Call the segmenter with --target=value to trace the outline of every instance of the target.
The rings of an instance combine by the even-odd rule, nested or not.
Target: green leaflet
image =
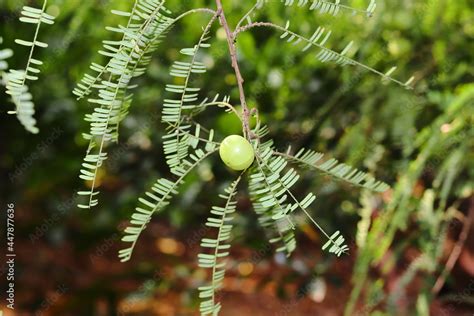
[[[329,174],[337,179],[342,180],[353,185],[365,188],[373,191],[380,192],[386,191],[389,187],[386,183],[376,180],[366,173],[339,162],[335,159],[328,160],[323,163],[317,163],[325,156],[321,153],[315,152],[311,150],[302,149],[294,155],[291,155],[287,153],[275,153],[275,154],[283,157],[289,161],[293,161],[303,167],[309,168]]]
[[[376,8],[376,0],[371,0],[366,10],[356,8],[346,5],[340,3],[340,0],[335,0],[334,2],[327,0],[280,0],[280,2],[289,7],[296,5],[298,7],[304,8],[308,7],[308,9],[312,11],[316,11],[320,14],[328,14],[333,16],[337,16],[341,11],[345,11],[349,12],[353,14],[360,14],[365,15],[368,17],[372,16]],[[242,18],[238,23],[236,28],[239,28],[245,20],[248,24],[252,23],[252,15],[254,15],[256,10],[262,9],[269,0],[257,0],[255,4]]]
[[[96,72],[96,76],[87,74],[73,92],[80,98],[90,95],[93,91],[97,92],[97,97],[89,97],[88,101],[96,106],[91,114],[86,115],[85,120],[91,123],[89,133],[84,134],[84,138],[90,141],[85,161],[91,160],[93,163],[86,166],[81,170],[81,178],[92,182],[88,196],[83,190],[80,195],[88,199],[87,203],[80,203],[78,207],[88,209],[98,204],[95,188],[98,170],[107,158],[105,148],[109,142],[118,142],[120,122],[127,116],[129,107],[132,101],[132,95],[127,92],[134,87],[131,83],[132,79],[142,75],[146,70],[151,60],[152,53],[156,50],[162,39],[176,21],[190,13],[197,12],[192,10],[175,19],[164,16],[169,12],[164,6],[164,1],[150,0],[137,0],[132,11],[128,14],[116,10],[114,14],[121,16],[129,16],[128,27],[119,26],[115,28],[108,27],[107,30],[122,34],[122,41],[104,41],[104,49],[98,53],[110,58],[109,62],[104,66],[95,63],[91,64],[91,69]],[[186,156],[180,156],[181,160]],[[178,163],[172,167],[178,167]]]
[[[166,84],[166,91],[172,93],[173,97],[165,99],[162,110],[162,121],[169,125],[167,134],[163,136],[164,146],[164,150],[168,166],[172,169],[176,166],[180,164],[182,160],[186,158],[188,154],[188,140],[186,136],[190,128],[190,124],[182,125],[183,117],[183,111],[188,110],[195,110],[203,106],[203,102],[198,102],[198,95],[200,88],[190,86],[190,79],[192,74],[201,74],[206,72],[206,67],[202,62],[198,61],[197,54],[203,49],[210,47],[207,41],[209,38],[209,32],[217,17],[215,14],[205,28],[198,42],[194,47],[181,49],[180,53],[191,61],[175,61],[170,70],[170,76],[175,78],[178,82],[184,80],[184,84]],[[213,131],[211,131],[209,140],[212,141],[213,135]]]
[[[340,231],[336,231],[333,235],[330,236],[328,241],[322,246],[322,250],[326,250],[329,246],[328,252],[331,253],[335,254],[339,257],[340,256],[348,251],[348,246],[343,244],[345,240],[343,236],[340,233]]]
[[[278,245],[277,252],[284,252],[288,258],[296,248],[296,243],[294,231],[291,223],[287,219],[281,218],[276,220],[272,217],[284,206],[266,206],[259,202],[261,196],[260,192],[265,188],[265,182],[258,182],[252,183],[249,184],[249,192],[254,210],[257,213],[260,226],[264,229],[270,242]],[[255,167],[250,177],[259,171]]]
[[[89,146],[81,172],[80,178],[91,182],[91,190],[78,192],[86,202],[78,204],[78,208],[90,209],[98,204],[96,182],[98,171],[107,157],[105,150],[107,144],[113,141],[118,142],[119,123],[127,116],[132,99],[132,95],[127,92],[133,87],[130,80],[143,74],[151,59],[151,53],[156,50],[162,37],[172,25],[172,19],[164,16],[161,12],[168,12],[163,6],[163,1],[142,1],[136,2],[133,13],[130,14],[130,19],[135,19],[135,15],[140,16],[141,23],[129,23],[129,28],[121,27],[113,30],[124,35],[122,41],[117,42],[105,41],[103,55],[111,57],[106,66],[94,64],[91,68],[99,73],[95,78],[89,75],[84,76],[91,86],[88,86],[83,81],[81,90],[76,90],[76,95],[84,96],[90,93],[92,88],[97,91],[97,97],[88,99],[89,103],[96,105],[92,113],[85,116],[85,120],[90,123],[89,133],[83,134],[85,139],[89,140]],[[105,71],[111,75],[98,84],[96,83]]]
[[[27,6],[23,7],[19,20],[24,23],[32,24],[36,25],[34,37],[32,41],[19,39],[15,39],[15,43],[29,48],[29,54],[25,69],[21,70],[16,70],[12,69],[7,73],[3,73],[6,80],[6,93],[10,95],[11,99],[15,106],[15,110],[7,113],[15,114],[20,122],[26,130],[34,134],[38,133],[39,129],[36,126],[36,121],[34,117],[35,109],[32,95],[29,92],[27,81],[34,81],[38,80],[38,75],[41,71],[36,67],[43,64],[41,61],[33,58],[36,47],[45,48],[49,45],[38,40],[40,28],[43,23],[50,25],[54,23],[54,17],[45,13],[48,0],[44,0],[42,9],[39,9]],[[7,65],[2,61],[12,53],[7,50],[0,52],[0,71],[6,70]]]
[[[277,244],[276,252],[283,252],[288,258],[296,248],[296,242],[293,224],[289,217],[281,217],[276,219],[272,218],[287,207],[278,203],[272,206],[260,201],[264,196],[265,193],[273,193],[268,191],[269,184],[257,165],[251,171],[249,184],[248,188],[253,207],[258,216],[259,223],[266,233],[270,243]],[[273,143],[272,139],[260,144],[255,144],[261,153],[272,149]],[[268,134],[268,126],[257,126],[253,132],[261,139]]]
[[[77,85],[73,91],[79,100],[91,94],[93,90],[102,88],[101,79],[108,72],[119,74],[121,73],[121,64],[127,57],[125,50],[135,48],[135,44],[143,47],[143,41],[148,42],[147,52],[141,58],[138,69],[135,69],[135,75],[141,74],[145,70],[150,58],[148,54],[155,50],[159,42],[160,36],[164,35],[163,29],[160,33],[160,25],[169,23],[168,28],[173,25],[172,20],[163,16],[169,12],[164,6],[164,0],[135,0],[134,5],[131,12],[124,12],[112,10],[114,15],[129,17],[128,21],[125,27],[119,25],[118,27],[105,27],[111,32],[120,34],[121,39],[116,41],[112,40],[103,40],[103,49],[98,52],[110,60],[104,65],[95,63],[91,63],[90,69],[94,72],[92,75],[86,73]],[[150,41],[150,37],[155,37],[155,31],[159,32],[157,37],[154,42]]]
[[[281,156],[276,155],[272,146],[274,141],[270,140],[261,144],[255,143],[257,149],[256,156],[257,166],[254,171],[250,176],[249,189],[251,195],[254,208],[259,217],[259,222],[266,231],[270,231],[271,236],[275,236],[269,241],[273,243],[284,243],[276,251],[283,252],[289,257],[296,246],[296,242],[293,230],[295,228],[290,217],[293,212],[298,209],[302,210],[313,223],[328,239],[328,242],[321,248],[339,256],[349,249],[344,243],[344,238],[339,231],[330,236],[325,231],[310,215],[307,209],[316,199],[315,195],[311,193],[307,194],[303,199],[299,200],[291,193],[291,188],[296,184],[300,177],[295,169],[287,167],[289,162]],[[257,126],[255,134],[260,137],[267,134],[266,127]]]
[[[0,76],[3,75],[4,71],[8,69],[8,63],[5,61],[13,55],[13,51],[10,49],[6,48],[0,50]],[[1,36],[0,38],[0,44],[4,43],[3,42],[3,38]]]
[[[214,141],[214,131],[210,129],[206,138],[203,138],[201,126],[196,123],[194,133],[191,133],[192,125],[181,126],[173,132],[163,136],[163,147],[168,166],[173,174],[175,169],[182,164],[184,160],[190,156],[189,151],[189,147],[196,149],[201,143],[205,144],[205,150],[210,151],[218,149],[219,143]]]
[[[289,30],[290,23],[288,21],[284,27],[273,25],[271,26],[283,32],[280,38],[285,39],[288,43],[292,43],[293,45],[297,45],[302,42],[307,44],[302,49],[303,52],[313,46],[319,49],[319,51],[316,55],[316,58],[322,62],[333,62],[342,66],[349,65],[354,65],[381,76],[383,80],[394,82],[408,89],[411,88],[410,85],[414,78],[410,78],[407,82],[402,82],[393,78],[392,75],[396,68],[392,67],[388,72],[383,73],[357,61],[345,55],[350,51],[350,50],[354,42],[349,42],[346,46],[340,53],[326,47],[325,45],[331,35],[331,31],[326,32],[325,28],[318,27],[311,37],[307,38]]]
[[[384,73],[355,60],[347,56],[353,46],[353,42],[349,42],[341,52],[336,51],[327,47],[326,44],[331,35],[331,31],[326,31],[326,29],[322,27],[318,27],[310,37],[303,36],[289,29],[290,25],[288,20],[284,27],[270,22],[250,23],[239,28],[237,33],[249,30],[249,29],[256,27],[266,27],[276,29],[282,33],[279,39],[285,39],[287,43],[290,43],[295,46],[305,44],[301,49],[303,53],[311,47],[317,47],[318,53],[314,56],[323,63],[331,62],[342,66],[349,65],[353,65],[364,69],[381,77],[383,82],[390,81],[396,83],[407,89],[412,89],[411,85],[415,78],[411,77],[405,82],[400,81],[392,77],[392,75],[397,67],[393,67]]]
[[[201,243],[201,247],[210,251],[207,253],[201,253],[198,255],[199,267],[211,270],[212,279],[209,285],[199,287],[199,296],[202,300],[200,306],[200,311],[202,315],[217,315],[221,307],[220,302],[216,302],[216,292],[222,287],[225,271],[225,258],[229,254],[228,250],[230,247],[229,240],[231,236],[233,214],[236,209],[236,202],[234,198],[236,194],[236,190],[241,178],[240,175],[225,191],[226,194],[219,196],[226,201],[224,207],[213,206],[211,210],[211,216],[207,219],[206,226],[217,229],[217,236],[214,238],[202,238]]]
[[[190,160],[184,160],[181,166],[176,167],[172,172],[179,177],[176,181],[172,181],[165,179],[160,179],[152,186],[151,191],[145,193],[147,197],[139,198],[140,206],[137,207],[131,217],[130,224],[125,230],[125,234],[121,241],[132,244],[130,246],[119,251],[119,257],[122,262],[130,260],[133,250],[140,235],[145,229],[153,214],[160,211],[169,204],[169,200],[178,193],[179,186],[183,183],[184,179],[196,166],[213,153],[215,152],[215,149],[210,151],[205,151],[198,149],[190,156]]]
[[[329,252],[339,256],[347,251],[348,247],[344,244],[344,238],[339,231],[330,236],[324,230],[310,215],[307,209],[314,201],[317,198],[311,193],[307,194],[300,202],[289,189],[298,181],[299,177],[295,170],[291,168],[282,176],[281,173],[288,163],[281,157],[273,157],[272,150],[269,146],[262,154],[257,155],[257,162],[260,172],[251,180],[256,181],[260,181],[264,180],[266,187],[262,192],[264,195],[260,200],[263,206],[270,207],[278,206],[278,211],[272,217],[273,220],[278,220],[283,218],[289,219],[289,215],[299,207],[311,221],[329,240],[321,249],[326,250],[330,244]],[[290,200],[285,207],[282,204],[288,199]]]
[[[342,10],[350,11],[353,14],[363,14],[368,16],[372,16],[376,8],[376,0],[371,0],[366,10],[357,9],[346,5],[341,4],[341,0],[334,0],[334,2],[326,0],[298,0],[297,5],[299,7],[305,7],[309,5],[309,10],[315,10],[322,14],[329,14],[335,16]],[[281,0],[281,2],[285,2],[284,5],[287,6],[292,6],[297,2],[294,0]]]

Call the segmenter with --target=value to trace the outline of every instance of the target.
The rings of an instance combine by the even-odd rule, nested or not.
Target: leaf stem
[[[389,73],[384,73],[355,60],[355,59],[348,57],[329,48],[324,46],[319,43],[297,33],[292,31],[287,28],[277,24],[270,22],[255,22],[242,26],[241,26],[235,30],[233,34],[235,39],[238,34],[249,30],[254,28],[261,27],[272,28],[281,32],[286,33],[299,40],[301,40],[328,53],[334,53],[350,62],[350,64],[357,66],[375,74],[379,75],[382,79],[394,82],[403,87],[410,90],[414,88],[410,85],[413,81],[412,77],[411,79],[405,82],[402,82],[398,80],[391,77]]]
[[[215,248],[214,253],[215,263],[212,268],[212,279],[211,284],[213,288],[212,292],[212,296],[211,298],[214,306],[216,305],[215,288],[217,285],[216,274],[217,260],[219,253],[219,248],[221,236],[225,220],[227,215],[227,212],[234,197],[235,196],[237,187],[241,179],[244,172],[242,172],[237,179],[231,184],[228,197],[226,201],[225,210],[222,215],[222,223],[218,230],[218,234],[216,239],[217,245]]]

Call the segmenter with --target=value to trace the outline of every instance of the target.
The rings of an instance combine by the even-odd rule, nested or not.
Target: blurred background
[[[352,39],[358,48],[354,58],[382,71],[399,66],[394,76],[403,80],[415,75],[415,90],[408,91],[394,84],[383,84],[379,77],[357,68],[320,64],[311,50],[305,53],[283,41],[272,30],[257,30],[240,34],[237,45],[250,106],[257,107],[279,149],[308,147],[367,171],[390,184],[393,188],[380,196],[332,181],[320,173],[307,172],[300,196],[310,189],[319,197],[311,209],[312,214],[327,231],[340,230],[347,238],[351,254],[338,258],[320,251],[324,239],[304,218],[298,219],[297,249],[290,259],[275,254],[258,225],[246,191],[240,191],[231,254],[221,299],[223,306],[222,315],[369,315],[474,315],[474,206],[473,189],[474,45],[474,9],[470,0],[380,0],[373,18],[341,12],[336,18],[295,6],[286,9],[278,0],[268,4],[258,15],[259,20],[284,24],[289,18],[294,29],[308,36],[320,25],[333,30],[330,46],[340,51]],[[13,108],[2,88],[0,92],[0,164],[2,223],[6,222],[6,204],[15,203],[16,307],[14,314],[4,307],[5,266],[2,270],[2,307],[6,315],[195,315],[199,305],[197,287],[207,282],[206,272],[198,268],[196,258],[210,206],[218,200],[217,195],[234,177],[215,156],[190,176],[178,198],[152,221],[142,238],[131,261],[123,265],[117,258],[122,229],[135,206],[137,198],[160,176],[169,175],[161,146],[164,126],[159,119],[170,64],[179,57],[179,49],[194,45],[209,17],[205,15],[190,15],[175,27],[158,50],[145,76],[139,79],[130,115],[121,127],[121,144],[109,147],[109,158],[100,176],[101,202],[92,212],[77,209],[75,192],[85,184],[77,177],[87,144],[80,135],[89,127],[82,117],[92,109],[85,101],[77,102],[71,92],[92,61],[103,62],[97,53],[103,40],[110,37],[104,26],[126,23],[109,11],[113,9],[130,10],[130,0],[49,0],[47,12],[57,17],[55,25],[42,28],[40,39],[51,46],[36,55],[44,62],[39,80],[30,86],[36,105],[40,135],[28,134],[14,117],[5,113]],[[202,56],[209,72],[194,79],[206,95],[229,94],[234,105],[239,98],[222,31],[215,26],[209,54]],[[13,48],[15,55],[7,61],[12,68],[23,68],[27,50],[15,44],[13,39],[33,36],[33,27],[17,21],[22,5],[41,6],[41,1],[0,0],[0,34],[4,39],[0,49]],[[216,129],[219,137],[240,132],[240,123],[228,114],[212,109],[200,118],[201,125]],[[231,26],[255,3],[251,1],[224,1]],[[168,6],[175,14],[196,7],[215,7],[213,1],[168,1]],[[368,6],[367,0],[345,1],[359,9]]]

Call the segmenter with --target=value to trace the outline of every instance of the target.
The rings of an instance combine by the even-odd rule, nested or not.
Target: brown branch
[[[244,86],[243,88],[244,81],[243,77],[242,77],[237,58],[235,43],[235,33],[231,31],[227,22],[225,14],[223,8],[221,0],[216,0],[217,10],[219,16],[219,20],[221,24],[225,31],[231,59],[234,70],[236,75],[237,82],[239,90],[240,100],[242,108],[242,122],[243,126],[244,136],[250,139],[252,136],[249,125],[250,111],[247,105],[245,95]]]
[[[463,218],[463,225],[462,230],[456,243],[451,252],[443,270],[432,289],[432,293],[436,295],[441,289],[444,284],[447,277],[452,270],[460,255],[467,239],[471,226],[474,220],[474,197],[471,196],[468,216]]]

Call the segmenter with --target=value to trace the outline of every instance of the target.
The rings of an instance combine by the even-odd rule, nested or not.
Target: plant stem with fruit
[[[230,55],[233,69],[234,69],[239,90],[240,100],[242,108],[242,121],[244,136],[249,140],[253,137],[253,133],[251,131],[249,122],[251,114],[246,102],[244,86],[244,80],[241,73],[238,62],[237,57],[235,42],[236,38],[236,33],[231,31],[226,18],[222,4],[221,0],[216,0],[217,10],[218,15],[220,23],[225,31]]]

